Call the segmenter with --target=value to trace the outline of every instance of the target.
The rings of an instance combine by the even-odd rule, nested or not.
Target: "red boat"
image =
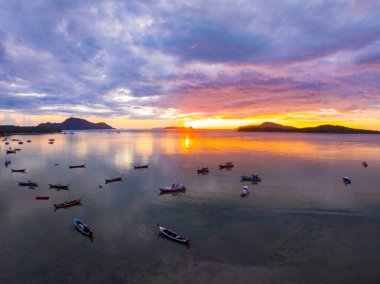
[[[36,196],[36,200],[49,200],[49,196]]]
[[[71,206],[75,205],[80,204],[83,196],[82,196],[79,198],[75,199],[71,201],[66,201],[62,203],[58,204],[54,204],[54,207],[57,209]]]

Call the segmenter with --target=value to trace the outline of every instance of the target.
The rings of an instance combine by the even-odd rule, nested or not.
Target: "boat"
[[[51,144],[54,144],[54,141],[50,141],[47,143]]]
[[[351,180],[347,177],[343,177],[342,179],[345,184],[351,184]]]
[[[365,161],[363,163],[362,161],[362,165],[363,167],[367,167],[368,165]]]
[[[6,150],[6,154],[16,154],[16,150]]]
[[[5,142],[5,145],[9,145],[9,142]]]
[[[11,169],[11,172],[21,172],[25,173],[26,169]]]
[[[233,164],[232,162],[226,162],[226,164],[220,164],[219,167],[220,169],[224,169],[225,168],[229,169],[235,166]]]
[[[149,163],[148,163],[144,165],[135,166],[137,165],[132,166],[135,168],[133,169],[138,169],[149,168]]]
[[[249,191],[248,186],[244,185],[246,186],[243,186],[243,188],[241,192],[241,197],[247,196],[249,193]]]
[[[208,174],[209,172],[209,168],[207,167],[201,167],[203,168],[198,169],[200,168],[197,169],[197,174]]]
[[[24,143],[21,141],[19,141],[18,144],[20,144],[20,145]]]
[[[253,174],[250,176],[241,176],[241,180],[243,181],[247,181],[260,182],[261,180],[261,178],[257,175],[253,175]]]
[[[117,177],[110,179],[105,179],[105,183],[107,183],[105,184],[118,181],[122,181],[122,176],[118,177]]]
[[[164,227],[157,223],[160,233],[166,237],[174,241],[182,243],[188,245],[190,244],[191,239],[188,237],[185,238],[179,235],[179,234],[172,231]]]
[[[30,140],[25,141],[29,143],[32,141]]]
[[[70,168],[85,168],[85,164],[81,164],[83,165],[72,165],[68,167]]]
[[[49,139],[48,141],[54,142],[56,140],[54,139]]]
[[[168,187],[161,187],[159,188],[161,192],[177,192],[184,191],[182,192],[186,191],[186,187],[183,185],[179,183],[175,183],[177,184],[172,184],[172,186]]]
[[[54,206],[56,209],[63,208],[71,206],[80,204],[83,196],[81,196],[81,197],[70,201],[66,201],[62,203],[58,204],[54,204]]]
[[[69,190],[69,184],[65,185],[58,183],[60,184],[49,184],[49,188],[61,189],[68,190]]]
[[[10,160],[6,160],[4,164],[6,167],[9,167],[7,166],[11,164],[11,161]]]
[[[34,199],[39,200],[49,200],[49,196],[36,196],[36,198]]]
[[[79,219],[75,217],[74,216],[73,223],[74,221],[74,226],[83,234],[91,238],[93,237],[93,233],[89,226]]]
[[[15,151],[21,151],[21,148],[14,148]]]
[[[26,181],[28,182],[19,182],[19,186],[26,186],[33,187],[37,187],[38,185],[37,183],[30,181]]]

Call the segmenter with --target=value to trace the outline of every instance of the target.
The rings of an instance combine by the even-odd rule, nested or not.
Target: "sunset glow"
[[[78,117],[97,122],[106,122],[114,127],[130,129],[175,126],[191,126],[195,128],[219,128],[232,129],[240,126],[270,121],[299,127],[326,124],[336,124],[367,129],[380,130],[380,67],[380,19],[378,15],[380,1],[240,1],[232,5],[226,1],[218,1],[212,5],[203,1],[145,1],[37,2],[25,3],[17,0],[4,2],[1,9],[0,58],[0,124],[36,125],[43,122],[60,122],[69,117]]]

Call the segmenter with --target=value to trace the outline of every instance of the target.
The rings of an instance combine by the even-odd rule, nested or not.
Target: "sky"
[[[329,1],[279,0],[242,0],[228,1],[220,0],[152,1],[80,1],[0,0],[0,124],[35,125],[42,122],[60,122],[69,117],[80,117],[96,122],[102,121],[118,128],[150,128],[168,126],[191,126],[197,128],[229,128],[268,121],[295,126],[314,126],[328,123],[380,131],[380,0],[350,1],[333,0]]]

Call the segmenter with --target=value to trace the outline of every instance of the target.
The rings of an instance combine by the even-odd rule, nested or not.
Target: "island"
[[[342,134],[380,134],[380,131],[357,129],[342,126],[334,125],[322,125],[315,127],[311,127],[299,128],[290,126],[286,126],[271,122],[265,122],[259,125],[252,125],[242,126],[237,129],[238,131],[251,132],[285,132],[290,133],[288,132],[305,133],[321,133]]]
[[[0,136],[5,136],[15,134],[35,134],[54,133],[58,133],[62,130],[55,128],[43,126],[25,126],[5,125],[0,125]]]
[[[70,117],[63,122],[61,123],[50,123],[50,122],[39,124],[38,127],[45,127],[58,129],[63,130],[83,130],[104,129],[116,129],[103,122],[97,123],[93,123],[81,118]]]

